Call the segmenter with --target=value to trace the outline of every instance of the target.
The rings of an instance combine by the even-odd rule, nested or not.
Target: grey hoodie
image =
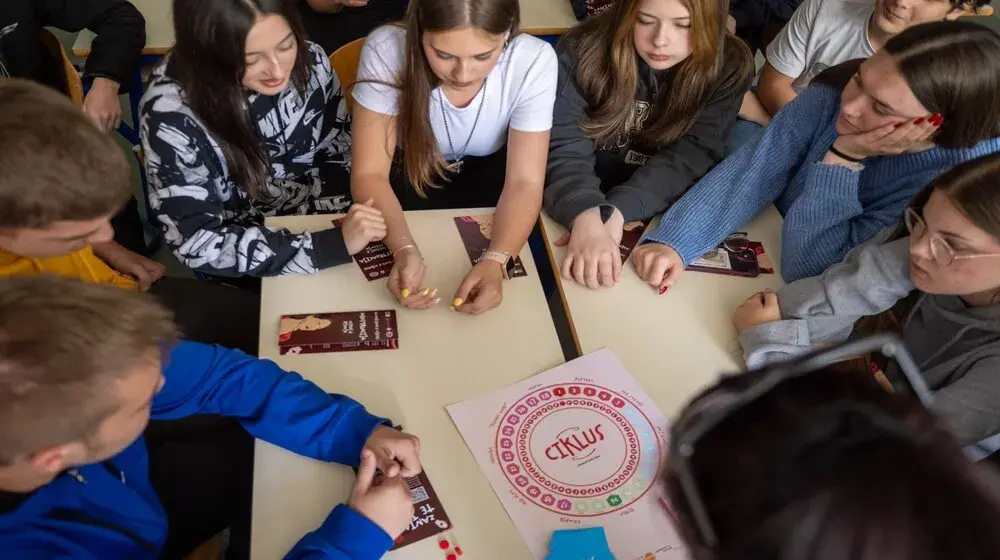
[[[887,229],[874,239],[850,252],[844,260],[819,276],[796,281],[778,291],[778,300],[783,320],[749,329],[740,336],[748,367],[754,367],[808,352],[813,344],[841,341],[849,336],[857,320],[889,309],[915,289],[909,278],[909,238],[886,242],[892,232]],[[919,293],[916,305],[904,321],[901,336],[934,394],[934,408],[963,445],[975,443],[1000,432],[1000,305],[970,309],[960,297]]]

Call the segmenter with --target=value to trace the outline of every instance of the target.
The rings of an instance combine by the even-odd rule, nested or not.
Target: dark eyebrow
[[[279,44],[284,43],[293,37],[294,33],[293,32],[289,32],[289,34],[284,37],[279,43]],[[245,53],[245,56],[257,55],[262,54],[258,51],[252,51]]]
[[[470,56],[476,58],[485,57],[490,55],[497,50],[495,48],[488,51],[481,53]],[[438,55],[442,55],[455,58],[460,58],[456,56],[456,55],[442,51],[436,48],[432,47],[433,49]]]

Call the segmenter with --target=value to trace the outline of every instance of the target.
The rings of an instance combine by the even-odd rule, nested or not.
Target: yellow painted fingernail
[[[455,311],[455,307],[452,305],[450,305],[449,308],[450,310]]]
[[[401,292],[401,294],[404,299],[408,298],[410,294],[410,290],[404,288]]]
[[[430,289],[428,288],[423,291],[422,295],[426,296],[430,293]]]
[[[435,288],[431,293],[432,298],[433,297],[437,295],[438,291],[439,290]]]
[[[455,298],[452,304],[453,307],[461,306],[464,300],[461,298]]]

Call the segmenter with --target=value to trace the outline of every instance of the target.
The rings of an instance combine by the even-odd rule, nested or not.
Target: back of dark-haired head
[[[255,199],[262,199],[266,193],[265,185],[270,174],[268,158],[246,105],[247,94],[242,82],[245,72],[245,48],[246,38],[259,16],[273,14],[283,17],[288,22],[296,41],[298,54],[291,76],[291,85],[303,93],[309,78],[308,51],[300,16],[292,0],[174,0],[173,13],[176,42],[169,55],[166,74],[180,84],[193,111],[210,132],[222,150],[231,180]]]
[[[421,41],[423,33],[444,31],[469,27],[495,35],[508,33],[511,39],[519,32],[520,18],[520,5],[518,0],[410,0],[405,18],[401,24],[406,30],[405,62],[398,86],[402,92],[397,123],[398,144],[403,146],[403,165],[407,180],[418,195],[426,198],[426,189],[440,186],[440,180],[445,177],[445,161],[434,135],[429,116],[431,92],[440,84],[425,56]]]
[[[1,79],[0,84],[0,207],[0,228],[34,228],[47,227],[55,222],[92,220],[111,215],[125,203],[131,190],[129,168],[123,152],[111,136],[98,129],[93,120],[73,105],[65,95],[48,87],[18,79]]]
[[[76,279],[42,274],[0,278],[0,465],[55,446],[78,441],[86,441],[98,431],[100,425],[120,404],[114,382],[128,376],[147,361],[161,358],[157,352],[169,346],[176,334],[170,315],[152,296],[105,284],[87,284]]]
[[[992,475],[969,463],[934,417],[908,396],[886,392],[870,374],[860,369],[838,365],[781,383],[764,396],[732,414],[697,443],[691,467],[720,544],[713,558],[767,560],[964,560],[993,558],[1000,549],[1000,508]],[[679,483],[668,466],[666,484],[683,533],[693,539],[692,512]],[[705,394],[720,390],[738,390],[752,382],[757,373],[724,379]]]
[[[931,114],[938,113],[943,116],[943,124],[933,139],[939,145],[951,148],[969,147],[989,138],[1000,137],[1000,35],[981,25],[965,21],[943,21],[924,24],[909,28],[889,40],[883,49],[895,57],[901,73],[916,97]]]

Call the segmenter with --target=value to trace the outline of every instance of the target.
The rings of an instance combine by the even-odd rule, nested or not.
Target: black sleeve
[[[563,226],[569,228],[576,217],[587,210],[607,204],[607,200],[601,190],[601,182],[596,172],[595,140],[585,136],[580,125],[586,114],[587,104],[576,83],[576,42],[564,40],[557,47],[559,70],[558,82],[549,147],[543,203],[546,213]]]
[[[139,68],[141,53],[146,41],[145,20],[139,11],[128,0],[34,0],[36,15],[41,26],[50,26],[74,33],[87,28],[96,34],[90,54],[87,58],[83,80],[90,81],[97,77],[108,78],[120,83],[120,93],[125,93],[133,75]]]
[[[626,222],[649,218],[662,211],[681,196],[700,178],[723,159],[728,136],[750,82],[750,76],[734,81],[732,74],[739,71],[741,67],[738,59],[728,60],[718,83],[737,84],[717,92],[703,109],[694,123],[680,138],[664,146],[626,181],[608,191],[607,199],[622,212]]]

